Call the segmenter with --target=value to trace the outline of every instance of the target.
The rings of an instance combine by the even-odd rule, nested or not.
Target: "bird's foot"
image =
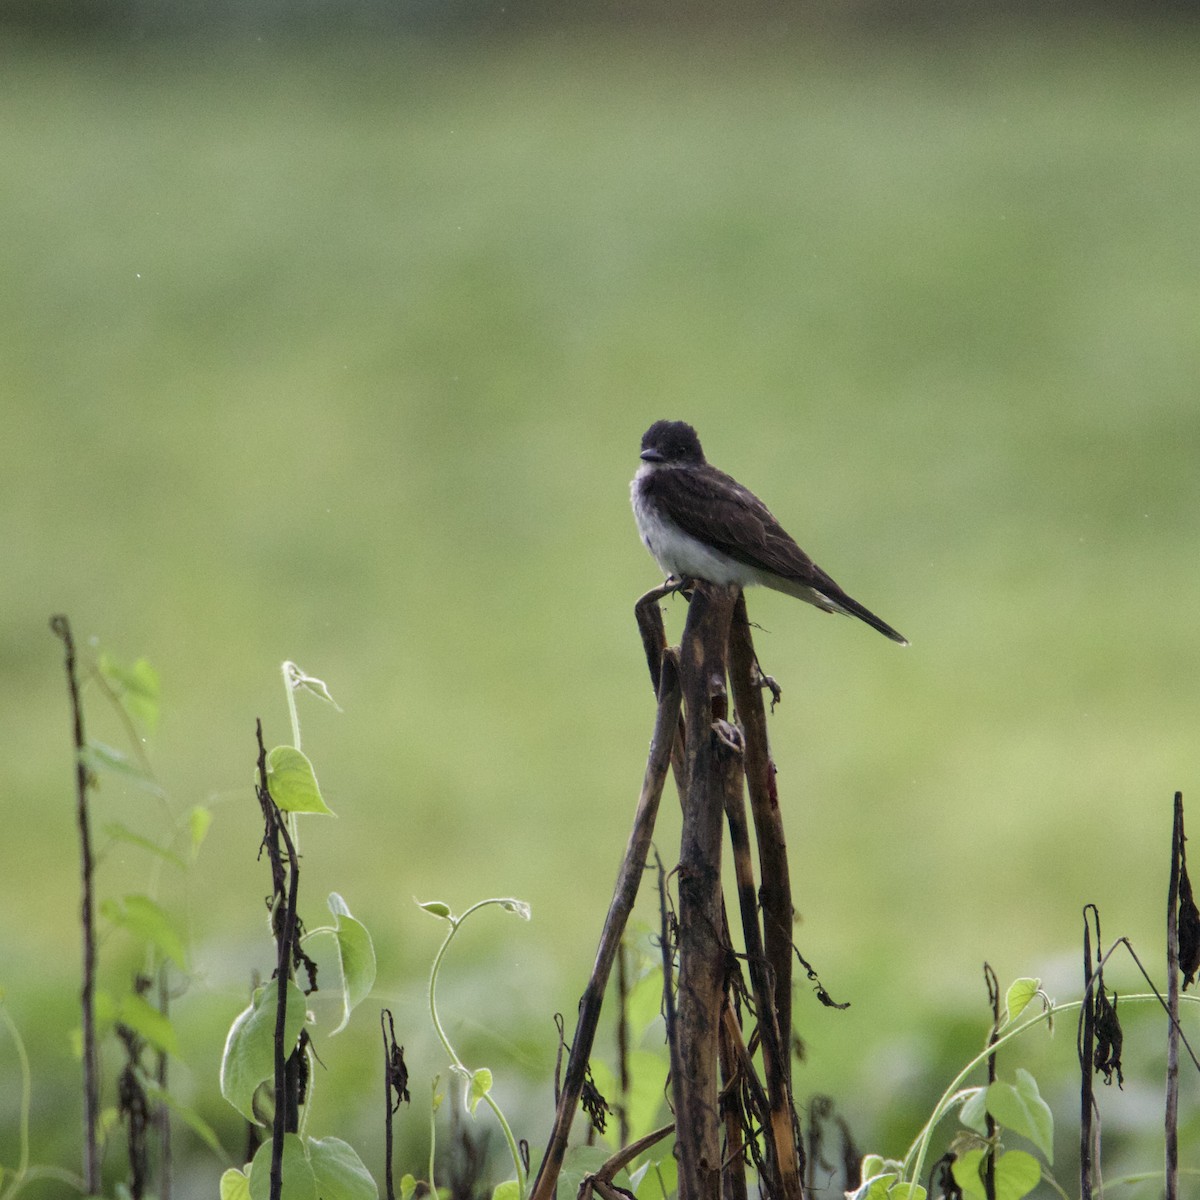
[[[678,592],[689,598],[694,581],[673,575],[667,577],[663,584],[656,586],[639,598],[635,605],[635,611],[642,611],[657,604],[662,600],[671,595]]]
[[[678,592],[686,600],[690,602],[696,581],[692,578],[672,574],[663,582],[664,596]]]

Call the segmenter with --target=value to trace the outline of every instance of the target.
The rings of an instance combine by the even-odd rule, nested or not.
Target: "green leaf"
[[[220,1084],[222,1096],[251,1122],[258,1123],[252,1105],[254,1093],[259,1085],[274,1078],[274,1034],[277,1006],[275,982],[271,982],[255,990],[251,1004],[234,1020],[227,1037],[221,1063]],[[294,981],[288,981],[284,1040],[286,1054],[295,1046],[305,1020],[305,997]]]
[[[662,975],[662,966],[655,966],[646,972],[629,990],[626,1001],[626,1017],[630,1032],[631,1041],[636,1042],[640,1040],[652,1024],[661,1017],[663,1000]]]
[[[220,1180],[220,1200],[250,1200],[249,1178],[242,1170],[231,1168],[223,1173]]]
[[[586,1176],[593,1174],[601,1168],[612,1154],[605,1146],[594,1146],[578,1145],[567,1148],[559,1175],[559,1195],[563,1197],[574,1197],[578,1195],[581,1184]]]
[[[1024,1151],[1009,1151],[998,1156],[995,1166],[996,1200],[1020,1200],[1036,1188],[1041,1179],[1041,1168],[1037,1159]],[[981,1174],[984,1150],[977,1149],[968,1152],[955,1160],[952,1166],[952,1173],[966,1200],[986,1200],[986,1189]]]
[[[350,1145],[337,1137],[309,1140],[308,1147],[309,1159],[321,1200],[378,1200],[378,1189],[376,1183],[358,1155]]]
[[[846,1193],[847,1200],[925,1200],[926,1190],[922,1185],[898,1182],[901,1172],[901,1164],[877,1155],[869,1154],[864,1156],[860,1165],[860,1186],[852,1193]]]
[[[982,1136],[986,1136],[986,1105],[987,1091],[986,1087],[978,1087],[970,1090],[960,1109],[959,1119],[963,1125]]]
[[[1040,1162],[1032,1155],[1024,1151],[1012,1150],[1001,1155],[997,1163],[997,1177],[998,1183],[997,1200],[1018,1200],[1034,1190],[1042,1180],[1042,1170]]]
[[[160,686],[158,674],[146,659],[140,658],[129,666],[120,663],[106,652],[100,655],[97,663],[100,672],[129,716],[149,734],[156,728],[159,712]]]
[[[96,1025],[106,1034],[111,1028],[116,1019],[118,1010],[118,1003],[110,991],[104,988],[97,988],[93,997],[93,1003]]]
[[[108,900],[101,904],[101,912],[113,925],[124,928],[153,946],[182,969],[186,970],[185,955],[182,940],[164,910],[146,896],[137,894],[123,896],[119,901]]]
[[[1015,1021],[1032,1000],[1036,997],[1041,989],[1040,979],[1024,977],[1016,980],[1011,984],[1006,994],[1006,1002],[1007,1018],[1009,1022]]]
[[[897,1172],[891,1171],[871,1175],[864,1178],[859,1187],[852,1193],[847,1193],[847,1200],[888,1200],[893,1185],[898,1178]]]
[[[869,1153],[863,1156],[860,1165],[860,1182],[865,1183],[870,1179],[886,1172],[890,1169],[894,1173],[898,1173],[898,1164],[891,1163],[880,1155]]]
[[[306,1156],[304,1144],[297,1134],[286,1134],[282,1162],[282,1200],[319,1200],[317,1182],[312,1168]],[[268,1139],[259,1147],[250,1166],[249,1175],[249,1193],[252,1200],[270,1200],[270,1171],[273,1139]]]
[[[267,787],[277,807],[283,812],[310,813],[334,815],[323,800],[311,762],[302,752],[290,746],[276,746],[267,755]]]
[[[466,1100],[466,1107],[473,1116],[479,1103],[490,1092],[493,1085],[493,1073],[487,1068],[478,1068],[470,1074]]]
[[[347,1026],[352,1010],[369,996],[376,978],[376,958],[371,937],[366,927],[354,918],[340,895],[335,892],[328,896],[328,905],[336,920],[336,928],[333,932],[337,948],[343,1003],[343,1018],[331,1035],[336,1034]]]
[[[116,1105],[107,1105],[101,1107],[99,1114],[98,1127],[102,1138],[108,1137],[120,1128],[122,1117]]]
[[[999,1081],[988,1086],[987,1108],[1001,1125],[1033,1142],[1052,1165],[1053,1159],[1053,1116],[1049,1107],[1041,1097],[1034,1077],[1025,1069],[1017,1068],[1015,1085]]]
[[[187,816],[187,823],[191,844],[192,858],[196,857],[211,825],[213,817],[211,810],[201,805],[196,805],[189,810]]]
[[[143,1076],[141,1081],[148,1096],[154,1102],[166,1105],[216,1154],[224,1161],[230,1157],[221,1144],[214,1130],[192,1109],[183,1104],[175,1094],[160,1087],[157,1082],[147,1076]]]
[[[401,1177],[400,1184],[400,1194],[401,1200],[410,1200],[415,1193],[417,1181],[411,1173],[406,1173]]]
[[[492,1200],[520,1200],[520,1187],[517,1179],[513,1179],[502,1182],[495,1187],[492,1194]]]
[[[119,1021],[131,1029],[157,1050],[173,1055],[178,1055],[178,1042],[174,1027],[168,1017],[154,1007],[142,996],[130,992],[121,999],[119,1010]]]
[[[418,906],[422,911],[439,918],[448,920],[452,919],[452,911],[449,905],[439,901],[427,902],[423,902],[417,901]]]
[[[665,1151],[660,1159],[651,1161],[642,1167],[633,1189],[639,1200],[667,1200],[675,1194],[677,1189],[677,1163],[670,1151],[671,1142],[667,1142]]]
[[[164,860],[181,869],[186,869],[186,865],[180,857],[157,843],[134,832],[119,822],[111,822],[103,825],[103,833],[114,842],[122,842],[136,846]]]
[[[658,1119],[666,1103],[665,1087],[669,1063],[665,1055],[647,1050],[635,1050],[628,1055],[629,1089],[626,1098],[626,1114],[631,1141],[646,1134],[664,1122]],[[600,1059],[591,1062],[593,1078],[598,1090],[612,1103],[619,1095],[619,1085],[610,1067]],[[610,1121],[604,1135],[607,1142],[617,1148],[619,1134],[615,1122]]]
[[[143,764],[121,751],[98,741],[90,740],[81,753],[81,759],[94,775],[106,771],[113,773],[133,782],[141,789],[160,798],[165,796],[165,792],[147,772]]]
[[[666,1083],[669,1061],[665,1055],[647,1050],[633,1050],[628,1057],[630,1085],[627,1101],[627,1114],[632,1136],[637,1137],[647,1134],[663,1122],[658,1119],[666,1104]]]

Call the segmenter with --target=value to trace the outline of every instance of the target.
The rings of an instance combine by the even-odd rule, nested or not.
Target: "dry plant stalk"
[[[688,585],[689,612],[678,652],[668,647],[658,602],[675,588],[657,587],[638,602],[635,610],[658,703],[654,734],[635,821],[579,1016],[549,1140],[530,1200],[551,1200],[580,1098],[608,978],[645,868],[666,771],[673,768],[684,814],[678,871],[678,983],[667,999],[680,1200],[720,1200],[724,1187],[732,1197],[746,1194],[744,1155],[753,1154],[763,1194],[783,1200],[804,1200],[802,1156],[790,1083],[792,960],[792,906],[788,868],[761,693],[766,681],[759,671],[741,590],[697,581]],[[729,822],[752,995],[746,992],[729,935],[721,884],[723,822]],[[735,987],[757,1018],[765,1081],[760,1081],[731,999]],[[742,780],[747,780],[763,884],[756,892]],[[670,991],[673,971],[667,962],[663,985]],[[733,694],[738,722],[731,721],[729,691]]]
[[[95,1015],[95,990],[97,967],[94,890],[94,859],[92,847],[88,795],[91,779],[85,758],[86,740],[77,669],[76,649],[69,620],[62,614],[51,617],[50,628],[65,646],[65,668],[71,705],[76,784],[76,815],[81,847],[81,921],[83,956],[83,981],[81,995],[82,1062],[83,1082],[83,1179],[87,1194],[98,1194],[101,1189],[101,1160],[98,1135],[100,1108],[99,1062]]]
[[[1182,793],[1176,792],[1174,798],[1167,923],[1167,979],[1168,1033],[1165,1108],[1165,1200],[1178,1200],[1178,1150],[1179,1016],[1180,989],[1179,918],[1180,886],[1184,854],[1184,818]]]
[[[658,691],[658,705],[655,728],[633,827],[601,937],[593,970],[580,1002],[578,1021],[548,1144],[531,1191],[531,1200],[551,1200],[565,1153],[571,1125],[580,1100],[607,983],[646,865],[658,808],[676,740],[680,716],[681,695],[676,655],[668,652],[663,637],[661,654],[655,660]]]
[[[678,980],[676,1006],[680,1070],[672,1079],[676,1121],[680,1196],[686,1200],[719,1200],[722,1160],[718,1103],[718,1034],[725,984],[726,946],[720,872],[724,799],[735,774],[741,772],[740,741],[729,734],[726,686],[728,637],[737,592],[736,588],[697,585],[692,595],[680,656],[687,736],[685,744],[687,788],[684,794],[680,856],[677,881],[679,902]]]

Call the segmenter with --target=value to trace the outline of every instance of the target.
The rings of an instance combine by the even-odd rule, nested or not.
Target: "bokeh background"
[[[563,11],[526,7],[46,5],[6,4],[0,60],[2,323],[0,706],[4,999],[33,1057],[35,1158],[77,1164],[77,858],[65,685],[51,612],[124,661],[146,656],[162,677],[162,720],[147,749],[167,800],[106,777],[95,816],[162,840],[193,803],[213,809],[210,837],[185,873],[130,845],[105,843],[98,881],[106,897],[149,888],[189,931],[193,970],[174,1011],[185,1047],[173,1083],[238,1156],[242,1132],[216,1091],[223,1032],[270,959],[252,777],[256,716],[273,744],[289,737],[279,664],[289,658],[327,681],[343,712],[300,701],[305,743],[336,817],[306,826],[303,910],[314,926],[335,889],[376,935],[378,993],[323,1055],[311,1131],[347,1137],[382,1179],[376,1015],[391,1005],[414,1077],[401,1168],[422,1172],[429,1079],[446,1068],[429,1034],[422,987],[442,929],[412,902],[515,895],[533,904],[532,924],[482,913],[446,966],[446,1020],[537,1149],[552,1105],[553,1012],[573,1020],[636,801],[654,710],[631,605],[659,576],[637,539],[626,496],[642,430],[660,416],[692,420],[713,460],[755,487],[818,562],[913,641],[909,650],[775,594],[749,597],[761,659],[786,692],[772,724],[804,953],[846,1012],[827,1011],[801,986],[795,1019],[809,1049],[796,1092],[833,1094],[864,1148],[902,1152],[942,1087],[986,1035],[985,958],[1002,979],[1038,974],[1062,1001],[1078,995],[1080,906],[1097,901],[1106,925],[1161,964],[1171,793],[1200,779],[1199,598],[1200,32],[1184,11],[855,6]],[[1150,1021],[1124,1093],[1103,1096],[1111,1141],[1148,1129],[1129,1161],[1157,1168],[1162,1028]],[[1007,1063],[1033,1065],[1059,1115],[1065,1155],[1075,1136],[1070,1023]],[[180,1133],[180,1195],[212,1194],[223,1162]],[[0,1088],[0,1162],[16,1162],[16,1087]],[[113,988],[137,965],[119,933],[102,945]],[[86,695],[95,736],[121,738],[94,686]],[[670,860],[678,823],[667,804],[658,843]]]

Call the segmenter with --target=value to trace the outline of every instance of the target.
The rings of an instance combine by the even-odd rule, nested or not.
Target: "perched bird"
[[[707,462],[695,429],[685,422],[660,420],[650,427],[641,440],[641,464],[631,485],[633,509],[642,540],[663,571],[672,576],[740,586],[760,585],[784,592],[826,611],[855,616],[897,643],[907,645],[906,638],[850,596],[800,549],[762,502],[745,487]]]

